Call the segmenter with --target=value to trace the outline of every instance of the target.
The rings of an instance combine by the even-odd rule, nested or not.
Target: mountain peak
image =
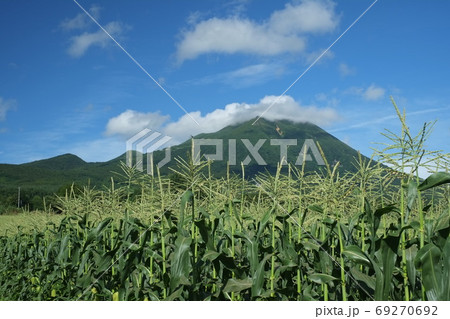
[[[268,139],[313,139],[325,136],[332,136],[318,126],[309,122],[292,122],[294,121],[284,119],[280,120],[268,120],[264,118],[255,118],[254,119],[228,126],[214,133],[203,133],[196,136],[194,138],[199,139],[203,138],[214,139],[214,138],[221,139],[225,138],[230,139],[259,139],[263,138]]]
[[[251,120],[228,126],[216,132],[199,134],[193,138],[195,157],[200,155],[202,159],[209,158],[214,161],[211,167],[211,172],[223,175],[226,171],[228,162],[230,171],[240,174],[242,162],[246,167],[245,171],[247,176],[253,176],[259,172],[268,171],[272,173],[276,171],[277,165],[281,161],[289,163],[294,166],[301,166],[303,162],[304,150],[306,150],[305,164],[305,171],[314,171],[320,169],[325,169],[325,161],[332,165],[340,161],[339,169],[343,171],[354,171],[353,163],[358,156],[358,152],[316,125],[309,122],[296,123],[289,120],[276,120],[272,121],[262,118],[255,122],[256,118]],[[192,142],[190,140],[171,148],[171,157],[168,161],[164,160],[166,166],[162,167],[161,172],[166,173],[169,166],[174,164],[176,157],[186,158],[192,149]],[[154,164],[163,163],[163,159],[166,155],[164,151],[155,151],[154,156]]]

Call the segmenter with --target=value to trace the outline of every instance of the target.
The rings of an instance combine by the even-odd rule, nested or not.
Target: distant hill
[[[68,170],[83,166],[87,164],[86,162],[77,156],[72,154],[64,154],[52,158],[41,160],[35,161],[21,165],[27,167],[56,170]]]
[[[101,163],[88,163],[76,156],[71,154],[66,154],[51,158],[18,165],[8,164],[0,164],[0,189],[11,188],[39,188],[47,192],[53,192],[63,185],[74,182],[81,184],[85,184],[89,181],[94,185],[100,185],[108,181],[112,170],[117,170],[119,166],[115,163],[109,164],[109,162]]]
[[[269,121],[262,118],[253,126],[254,120],[231,126],[226,127],[214,133],[200,134],[193,138],[199,144],[202,139],[222,141],[223,145],[218,149],[222,151],[222,159],[214,161],[211,167],[212,174],[223,177],[226,173],[227,161],[231,161],[230,169],[231,173],[241,174],[241,162],[246,160],[245,171],[246,176],[250,178],[261,172],[275,172],[282,150],[286,151],[287,161],[293,165],[301,163],[302,148],[306,143],[308,147],[305,171],[314,171],[325,167],[320,162],[321,155],[313,151],[317,141],[320,145],[330,166],[340,161],[340,171],[354,171],[354,161],[358,156],[358,152],[316,125],[309,123],[295,123],[287,120]],[[14,201],[18,187],[22,188],[25,194],[27,189],[29,194],[41,196],[53,193],[65,185],[69,185],[74,182],[80,185],[85,185],[89,182],[93,186],[99,187],[109,183],[113,172],[120,172],[120,163],[126,161],[126,153],[107,162],[101,162],[89,163],[72,154],[65,154],[51,158],[18,165],[8,164],[0,164],[0,200]],[[176,163],[175,158],[180,157],[187,159],[192,150],[192,143],[191,139],[171,148],[171,161],[160,169],[162,174],[171,174],[169,167],[174,167]],[[216,154],[217,150],[214,145],[201,145],[200,154]],[[154,165],[158,163],[165,157],[165,150],[154,151]]]

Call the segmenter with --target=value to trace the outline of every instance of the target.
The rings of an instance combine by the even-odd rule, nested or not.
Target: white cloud
[[[384,97],[385,93],[385,89],[374,84],[371,84],[370,86],[366,88],[360,87],[352,87],[346,90],[344,93],[352,94],[353,95],[357,95],[368,101],[373,101],[378,100]]]
[[[153,113],[140,113],[129,110],[110,120],[107,126],[107,135],[117,133],[129,136],[146,127],[152,129],[156,129],[173,138],[172,143],[179,143],[184,141],[192,135],[215,132],[227,126],[236,124],[256,118],[261,114],[271,105],[273,106],[265,113],[263,117],[269,120],[280,120],[285,119],[297,122],[310,122],[319,125],[327,125],[339,119],[337,112],[331,108],[319,108],[315,106],[302,106],[290,96],[284,96],[278,99],[278,96],[265,96],[257,104],[239,103],[231,103],[222,108],[217,109],[202,116],[201,112],[192,112],[162,126],[168,117]],[[200,125],[199,127],[192,119],[193,117]]]
[[[124,137],[124,138],[128,138],[145,128],[158,129],[169,119],[169,115],[160,115],[159,112],[155,112],[143,113],[132,110],[126,110],[126,111],[117,116],[110,119],[107,124],[105,133],[107,136],[116,135],[120,135]]]
[[[71,38],[71,43],[67,51],[72,57],[79,57],[83,55],[90,47],[95,46],[99,46],[103,48],[108,44],[111,40],[107,34],[103,30],[99,30],[95,32],[85,32],[82,34]],[[104,27],[107,32],[112,36],[116,36],[122,34],[124,28],[122,24],[118,22],[110,22]]]
[[[0,99],[0,121],[5,121],[6,119],[7,112],[15,108],[16,104],[16,101],[14,100],[8,99],[10,100],[4,100],[1,96]]]
[[[190,59],[194,59],[199,55],[211,52],[226,53],[230,54],[239,53],[244,53],[260,55],[275,55],[286,52],[296,52],[303,51],[305,47],[305,42],[303,38],[293,35],[288,35],[280,34],[267,30],[263,27],[245,19],[233,18],[223,19],[214,18],[201,22],[195,26],[195,29],[184,34],[184,39],[177,47],[177,59],[180,64],[185,60]]]
[[[269,25],[270,29],[282,34],[311,33],[320,33],[332,31],[337,26],[338,20],[334,10],[335,5],[330,1],[314,1],[301,1],[300,4],[294,5],[288,3],[283,10],[276,11],[270,16]]]
[[[88,49],[94,46],[105,48],[107,45],[112,43],[112,41],[106,33],[95,25],[89,16],[86,13],[82,12],[71,19],[66,19],[60,23],[60,29],[67,31],[78,31],[76,32],[84,31],[83,33],[72,36],[69,40],[69,46],[66,52],[71,56],[77,58],[85,54]],[[103,26],[106,31],[113,37],[117,37],[123,34],[128,27],[117,21],[112,21]],[[89,14],[96,20],[100,18],[100,7],[93,4],[89,10]],[[95,31],[88,31],[91,26],[95,27]]]
[[[61,22],[60,25],[61,28],[66,31],[78,30],[87,28],[90,25],[91,21],[89,17],[83,12],[81,12],[71,19],[68,18]],[[94,5],[93,4],[89,10],[88,11],[96,20],[99,16],[100,7]]]
[[[377,100],[382,98],[383,97],[385,93],[385,89],[378,87],[373,84],[372,84],[364,91],[363,95],[364,99],[369,100]]]
[[[273,12],[267,21],[260,23],[242,17],[220,18],[215,17],[197,23],[189,30],[183,32],[181,42],[178,43],[176,52],[177,62],[181,63],[189,59],[194,59],[200,55],[212,52],[232,54],[241,53],[270,56],[288,52],[303,52],[306,46],[305,37],[307,33],[320,33],[332,31],[336,28],[339,19],[334,10],[334,4],[330,1],[320,1],[304,0],[296,4],[287,4],[284,9]]]
[[[356,74],[356,69],[349,66],[348,64],[344,63],[340,63],[338,68],[339,70],[340,75],[344,77]]]

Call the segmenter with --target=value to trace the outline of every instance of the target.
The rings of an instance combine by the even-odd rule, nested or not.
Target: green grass
[[[49,223],[59,225],[61,221],[66,216],[58,215],[51,213],[46,213],[42,211],[38,211],[28,212],[20,210],[22,211],[14,214],[8,215],[0,215],[0,235],[4,235],[9,236],[15,235],[20,232],[28,233],[34,230],[39,231],[44,231],[47,227]]]

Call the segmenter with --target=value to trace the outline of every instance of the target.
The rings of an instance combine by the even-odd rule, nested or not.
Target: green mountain
[[[250,178],[260,172],[275,172],[278,163],[284,150],[286,154],[286,160],[293,165],[303,164],[303,147],[307,147],[305,171],[312,171],[324,168],[321,155],[317,148],[316,143],[320,144],[326,159],[331,166],[340,161],[340,171],[354,171],[354,159],[358,157],[358,152],[314,124],[308,123],[296,123],[286,120],[272,122],[262,118],[253,126],[254,120],[231,126],[226,127],[214,133],[200,134],[189,140],[179,145],[171,147],[171,154],[170,161],[160,169],[162,174],[172,174],[168,167],[176,167],[176,157],[187,159],[194,146],[204,160],[206,154],[217,154],[216,159],[211,166],[211,172],[218,177],[226,174],[227,162],[230,162],[230,169],[231,173],[241,174],[241,162],[245,162],[245,175]],[[21,187],[24,200],[30,202],[33,198],[55,193],[62,188],[74,183],[81,185],[88,184],[99,187],[109,183],[113,172],[120,172],[120,162],[126,162],[126,153],[107,162],[101,162],[89,163],[72,154],[66,154],[43,160],[18,165],[6,164],[0,164],[0,204],[9,205],[17,205],[17,191]],[[154,165],[158,164],[166,155],[166,150],[154,151],[153,158]],[[133,152],[133,165],[136,161],[136,152]]]
[[[65,154],[51,158],[18,165],[10,164],[0,164],[0,215],[4,209],[11,207],[16,207],[18,200],[18,191],[20,187],[20,205],[30,205],[30,209],[39,208],[43,208],[43,203],[42,199],[44,196],[51,195],[58,192],[63,193],[65,188],[67,188],[74,183],[81,186],[88,184],[99,187],[108,183],[113,171],[120,172],[119,162],[114,160],[106,162],[88,163],[76,156],[71,154]]]
[[[354,171],[355,158],[358,158],[358,152],[319,127],[310,123],[296,123],[286,120],[272,122],[262,118],[253,125],[254,120],[231,126],[226,127],[214,133],[200,134],[194,137],[194,141],[190,140],[171,148],[171,162],[160,168],[163,174],[170,172],[168,168],[175,163],[175,158],[179,157],[186,158],[188,154],[192,154],[193,145],[197,145],[201,159],[205,159],[207,154],[217,154],[217,150],[222,151],[221,159],[215,160],[211,166],[212,173],[219,176],[226,174],[227,162],[231,162],[230,171],[237,174],[241,174],[241,162],[250,160],[245,167],[245,175],[251,177],[260,172],[268,171],[272,173],[276,171],[277,163],[281,162],[283,148],[286,155],[286,162],[299,167],[303,162],[304,147],[306,146],[305,171],[314,171],[318,169],[325,169],[322,155],[316,143],[320,145],[326,160],[331,166],[339,162],[341,171]],[[156,151],[153,156],[155,166],[165,157],[165,151]],[[202,139],[221,140],[218,145],[199,145]],[[260,156],[257,160],[250,150],[254,152],[256,156]],[[207,144],[218,143],[211,141]]]
[[[72,154],[64,154],[48,159],[35,161],[28,163],[22,165],[25,167],[29,167],[45,169],[58,170],[68,170],[72,169],[86,165],[86,162],[77,156]]]
[[[93,185],[97,185],[109,180],[110,170],[117,170],[116,164],[102,163],[87,163],[75,155],[69,154],[65,154],[51,158],[18,165],[8,164],[0,164],[0,189],[21,187],[26,188],[34,187],[42,189],[44,191],[55,191],[64,184],[75,182],[76,183],[85,184],[90,180]]]

